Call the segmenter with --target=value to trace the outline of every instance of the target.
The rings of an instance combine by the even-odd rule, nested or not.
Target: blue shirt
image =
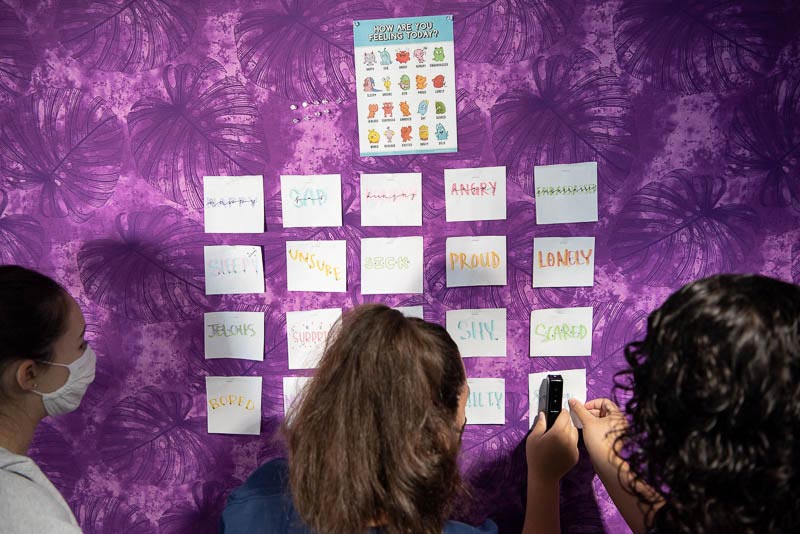
[[[220,530],[220,534],[312,534],[311,530],[302,523],[294,507],[288,489],[288,465],[286,459],[275,459],[259,467],[242,486],[233,491],[229,497],[222,515]],[[497,526],[490,519],[480,527],[475,527],[449,520],[445,525],[444,534],[498,534]],[[371,532],[378,533],[378,529],[370,529]]]

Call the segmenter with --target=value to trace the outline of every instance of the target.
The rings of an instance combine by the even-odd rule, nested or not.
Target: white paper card
[[[264,232],[264,176],[203,176],[203,217],[205,221],[206,233],[229,234],[259,234]]]
[[[203,180],[204,186],[204,210],[205,232],[210,233],[264,233],[264,209],[263,176],[258,176],[205,176]]]
[[[313,241],[286,241],[287,287],[289,291],[346,292],[346,240],[315,240]]]
[[[466,407],[466,414],[467,424],[494,424],[501,425],[505,424],[505,380],[501,378],[468,378],[467,382],[470,389]]]
[[[467,237],[450,237],[446,239],[446,279],[447,287],[507,285],[507,275],[506,236],[469,236]]]
[[[444,169],[445,189],[446,221],[451,222],[459,221],[506,220],[506,170],[505,166],[459,169]]]
[[[587,162],[585,163],[565,164],[534,167],[536,220],[537,224],[588,222],[598,221],[597,174],[597,162]]]
[[[397,174],[362,174],[360,183],[361,195],[361,226],[422,226],[422,173],[399,173]]]
[[[539,398],[544,396],[543,384],[548,374],[557,374],[562,376],[563,382],[562,407],[569,410],[568,402],[570,398],[575,398],[582,403],[586,402],[586,369],[575,369],[573,370],[565,370],[549,371],[531,374],[529,376],[529,426],[531,426],[539,412],[544,410],[544,401]],[[583,426],[575,415],[571,413],[573,422],[579,429]]]
[[[323,353],[328,335],[332,327],[341,316],[342,308],[333,308],[304,311],[290,311],[286,313],[288,356],[289,369],[308,369],[316,367]]]
[[[312,377],[283,377],[283,388],[284,410],[284,415],[288,414],[289,410],[292,406],[297,398],[310,381]]]
[[[281,190],[283,225],[284,228],[295,227],[338,227],[342,225],[341,176],[337,174],[325,175],[281,175]]]
[[[423,239],[420,235],[411,237],[385,238],[365,238],[361,240],[361,295],[372,294],[397,294],[401,293],[418,294],[423,293]]]
[[[205,278],[206,295],[227,294],[264,293],[265,287],[261,246],[241,246],[217,245],[215,246],[204,246]]]
[[[573,287],[594,286],[595,237],[544,237],[534,238],[533,253],[533,287]]]
[[[461,357],[477,357],[481,356],[494,357],[506,357],[507,330],[506,321],[507,314],[505,308],[491,308],[489,309],[475,309],[447,310],[446,315],[446,329],[458,346]]]
[[[260,435],[261,419],[262,377],[251,377],[206,377],[207,403],[207,417],[208,433]]]
[[[204,314],[205,359],[228,358],[263,361],[264,357],[264,312],[213,312]]]
[[[592,329],[593,307],[576,307],[570,308],[538,309],[531,312],[530,354],[532,357],[539,356],[591,356],[592,342]]]
[[[420,306],[409,306],[393,307],[407,317],[419,318],[424,320],[423,310],[423,306],[419,305]]]

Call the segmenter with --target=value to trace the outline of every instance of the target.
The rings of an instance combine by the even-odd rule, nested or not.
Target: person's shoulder
[[[498,534],[498,527],[492,520],[488,520],[478,527],[455,521],[448,521],[445,526],[444,534]]]
[[[243,485],[232,492],[231,499],[244,499],[252,497],[261,497],[280,496],[286,494],[288,489],[288,461],[284,458],[278,458],[269,461],[256,469],[248,478]]]
[[[255,470],[243,485],[233,491],[228,498],[221,520],[220,533],[227,534],[309,534],[310,532],[301,522],[293,505],[288,488],[288,462],[282,458],[269,461]]]
[[[0,468],[0,517],[5,518],[0,524],[0,534],[10,533],[33,532],[71,533],[75,534],[80,532],[69,510],[65,508],[42,487],[32,480],[16,472]]]

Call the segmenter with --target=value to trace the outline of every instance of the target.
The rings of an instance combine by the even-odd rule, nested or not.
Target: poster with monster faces
[[[457,152],[456,111],[456,93],[452,15],[436,16],[354,21],[355,66],[360,153],[361,157],[410,154]]]

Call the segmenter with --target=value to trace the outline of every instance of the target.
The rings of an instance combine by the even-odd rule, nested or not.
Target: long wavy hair
[[[628,344],[625,351],[628,368],[616,376],[616,393],[629,398],[625,406],[631,423],[620,439],[620,457],[628,462],[635,477],[663,495],[665,503],[651,518],[651,527],[657,533],[730,533],[755,534],[800,532],[800,341],[800,287],[762,276],[720,275],[693,282],[670,296],[663,305],[649,316],[645,340]],[[653,502],[653,496],[637,492],[643,502]]]
[[[284,426],[289,458],[289,482],[293,500],[301,518],[313,531],[326,534],[348,534],[365,531],[370,524],[381,525],[387,534],[441,534],[452,499],[461,486],[457,463],[461,431],[457,418],[459,396],[466,383],[465,373],[456,344],[441,326],[406,316],[384,305],[369,304],[357,307],[344,315],[332,332],[314,377],[288,414]]]

